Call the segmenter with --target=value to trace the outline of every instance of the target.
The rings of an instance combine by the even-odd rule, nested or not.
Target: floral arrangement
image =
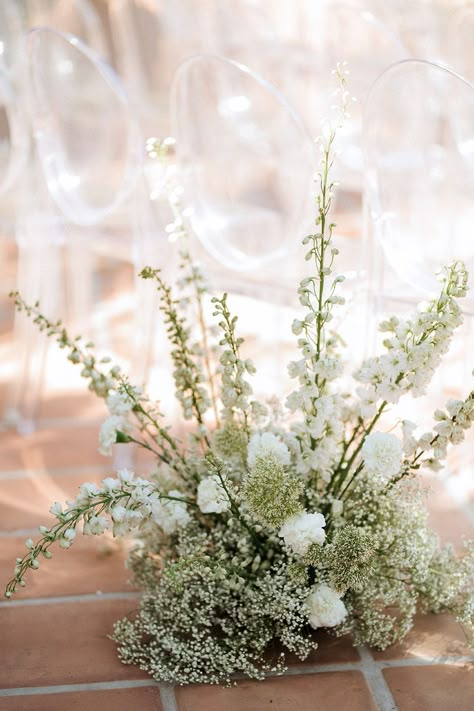
[[[336,133],[346,116],[348,97],[343,66],[336,68],[342,111],[319,140],[322,153],[316,201],[315,232],[303,239],[311,272],[297,288],[303,315],[292,324],[300,356],[287,367],[296,384],[284,407],[255,401],[250,382],[255,366],[243,353],[244,345],[226,296],[211,298],[219,332],[217,341],[205,318],[206,283],[191,258],[177,189],[169,194],[175,220],[170,230],[180,239],[182,277],[177,298],[158,270],[147,268],[140,275],[156,284],[171,346],[176,391],[185,419],[195,421],[194,429],[182,442],[165,423],[158,407],[105,359],[97,360],[91,345],[70,337],[60,322],[50,322],[35,305],[30,307],[15,293],[16,304],[67,351],[69,360],[80,365],[91,390],[106,400],[110,415],[100,430],[101,452],[109,454],[114,443],[133,443],[155,454],[157,467],[149,480],[124,469],[98,485],[84,482],[74,500],[50,507],[57,523],[40,529],[40,540],[26,540],[27,553],[16,561],[14,576],[6,590],[7,598],[24,586],[26,573],[51,557],[54,543],[69,549],[80,531],[85,535],[132,535],[135,540],[128,564],[143,593],[138,614],[115,623],[114,636],[122,662],[139,665],[159,681],[229,683],[236,672],[260,679],[268,672],[283,672],[287,650],[304,659],[317,645],[312,631],[325,627],[338,636],[350,632],[355,645],[366,644],[382,649],[405,637],[417,611],[451,611],[470,633],[474,633],[474,541],[466,542],[462,556],[445,546],[428,527],[423,488],[417,475],[422,468],[441,469],[449,445],[461,442],[474,417],[474,390],[463,400],[449,400],[445,409],[435,411],[433,431],[418,434],[414,423],[404,420],[387,433],[383,416],[403,395],[422,395],[462,319],[458,300],[467,294],[467,273],[459,261],[443,269],[439,296],[421,307],[409,321],[392,317],[379,326],[386,334],[383,354],[365,360],[355,374],[353,388],[344,386],[340,338],[329,328],[334,311],[343,301],[338,288],[344,277],[334,275],[337,252],[332,243],[331,205],[335,184],[331,178]],[[152,152],[161,156],[166,152],[167,143],[153,143]],[[200,325],[199,343],[193,342],[191,322]]]

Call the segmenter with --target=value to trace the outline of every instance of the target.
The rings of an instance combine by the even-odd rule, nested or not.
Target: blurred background
[[[333,174],[339,183],[333,204],[334,240],[340,251],[336,271],[347,276],[337,328],[347,342],[347,372],[378,347],[375,324],[388,313],[404,314],[438,289],[434,273],[453,258],[474,266],[474,2],[449,0],[169,0],[2,0],[0,11],[0,387],[2,429],[25,436],[51,427],[100,421],[103,406],[86,395],[78,374],[60,351],[13,309],[7,293],[18,288],[29,303],[38,300],[51,319],[62,317],[70,330],[92,340],[102,354],[111,355],[158,399],[165,414],[177,418],[167,350],[153,289],[136,276],[146,263],[161,268],[166,279],[175,284],[177,273],[176,222],[167,197],[170,185],[183,210],[192,253],[202,266],[213,294],[228,290],[251,356],[257,365],[256,392],[265,396],[286,395],[290,389],[285,366],[295,350],[290,325],[297,312],[296,288],[306,269],[299,243],[314,223],[315,174],[320,160],[315,139],[338,114],[334,66],[347,60],[350,115],[338,137],[339,156]],[[448,397],[465,395],[474,362],[473,296],[466,298],[466,321],[423,406],[408,403],[402,414],[413,419],[415,407],[428,424],[433,410]],[[145,141],[172,137],[166,162],[150,157]],[[461,478],[472,464],[472,443],[453,464]]]

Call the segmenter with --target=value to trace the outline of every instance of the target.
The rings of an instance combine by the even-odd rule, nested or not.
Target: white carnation
[[[290,547],[297,555],[304,555],[307,551],[310,545],[315,543],[319,544],[323,544],[325,539],[325,534],[324,527],[326,522],[324,516],[319,513],[308,513],[304,512],[290,517],[283,525],[280,530],[279,534],[284,540],[286,545]]]
[[[342,595],[330,587],[325,582],[313,587],[312,592],[307,596],[306,603],[310,625],[315,629],[322,627],[333,627],[341,623],[345,618],[347,614],[346,608],[341,599]]]
[[[124,432],[129,429],[129,425],[123,417],[116,415],[112,415],[103,422],[100,429],[99,438],[99,449],[100,453],[107,456],[111,454],[112,449],[112,445],[116,443],[117,433],[118,430]]]
[[[251,469],[255,464],[257,458],[263,458],[269,455],[273,455],[279,463],[285,466],[289,465],[291,458],[289,449],[282,441],[273,434],[269,432],[265,432],[261,434],[254,434],[250,439],[248,446],[248,465]]]
[[[163,498],[153,504],[152,508],[153,520],[162,528],[165,533],[170,534],[174,533],[178,528],[185,527],[191,519],[185,502],[167,499]],[[171,490],[167,495],[179,498],[183,495],[178,490]]]
[[[399,439],[395,435],[380,432],[376,432],[369,435],[366,439],[362,448],[362,456],[366,467],[370,474],[381,475],[387,478],[394,476],[399,472],[402,459],[402,445]]]
[[[230,507],[230,502],[219,478],[217,475],[211,475],[200,482],[197,492],[197,503],[200,509],[204,513],[222,513],[228,511]]]

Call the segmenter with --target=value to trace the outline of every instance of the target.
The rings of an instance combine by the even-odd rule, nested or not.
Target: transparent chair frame
[[[222,267],[233,272],[252,272],[282,260],[294,251],[300,229],[307,216],[315,161],[314,146],[299,116],[282,95],[269,82],[239,63],[216,55],[199,54],[185,60],[177,70],[172,86],[170,99],[172,132],[176,140],[176,156],[179,178],[184,190],[184,200],[194,232],[206,250]],[[252,245],[227,243],[221,236],[225,231],[225,223],[234,219],[234,207],[239,199],[245,199],[246,191],[251,192],[253,172],[267,161],[269,175],[289,201],[280,214],[283,221],[277,228],[283,239],[264,241],[260,250],[253,250]],[[278,124],[282,132],[284,126],[292,139],[297,137],[299,145],[296,149],[301,157],[300,176],[284,176],[285,167],[283,155],[280,166],[272,165],[272,143],[269,130],[262,118],[260,105],[252,116],[252,101],[259,102],[263,99],[271,109],[273,125]],[[206,171],[209,165],[216,162],[215,145],[218,140],[222,149],[239,156],[239,167],[230,165],[221,178],[222,182]],[[221,198],[225,198],[227,206],[217,218],[222,224],[218,230],[209,230],[200,215],[206,212],[206,204]],[[202,102],[203,120],[199,122],[196,105],[193,120],[189,122],[189,111],[192,100],[192,84],[195,80],[207,94]],[[265,194],[260,201],[255,197],[242,207],[258,218],[265,217]],[[215,131],[214,138],[205,135],[212,120]],[[290,181],[297,182],[297,188],[293,193]],[[256,221],[253,232],[258,236],[259,226]],[[239,175],[245,172],[243,176],[239,185]],[[274,140],[273,151],[277,144]]]

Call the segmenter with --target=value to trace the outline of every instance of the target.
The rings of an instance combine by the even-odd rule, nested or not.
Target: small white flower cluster
[[[362,456],[366,470],[371,474],[388,479],[396,475],[400,470],[402,459],[402,444],[398,438],[391,434],[377,431],[372,433],[366,438],[362,448]]]
[[[315,629],[323,627],[334,627],[342,623],[347,615],[347,610],[342,600],[342,594],[331,588],[326,583],[322,583],[314,586],[310,594],[308,595],[306,603],[310,625]]]
[[[380,329],[392,335],[384,341],[387,353],[366,360],[353,376],[365,386],[356,391],[361,400],[360,412],[363,418],[370,418],[376,415],[377,409],[377,401],[381,400],[391,403],[397,403],[401,396],[410,391],[415,397],[423,394],[443,356],[448,350],[454,331],[462,322],[461,310],[455,299],[467,295],[467,274],[463,265],[458,262],[447,269],[447,273],[444,279],[444,288],[439,298],[429,302],[426,309],[418,313],[415,319],[403,320],[393,317],[381,324]]]

